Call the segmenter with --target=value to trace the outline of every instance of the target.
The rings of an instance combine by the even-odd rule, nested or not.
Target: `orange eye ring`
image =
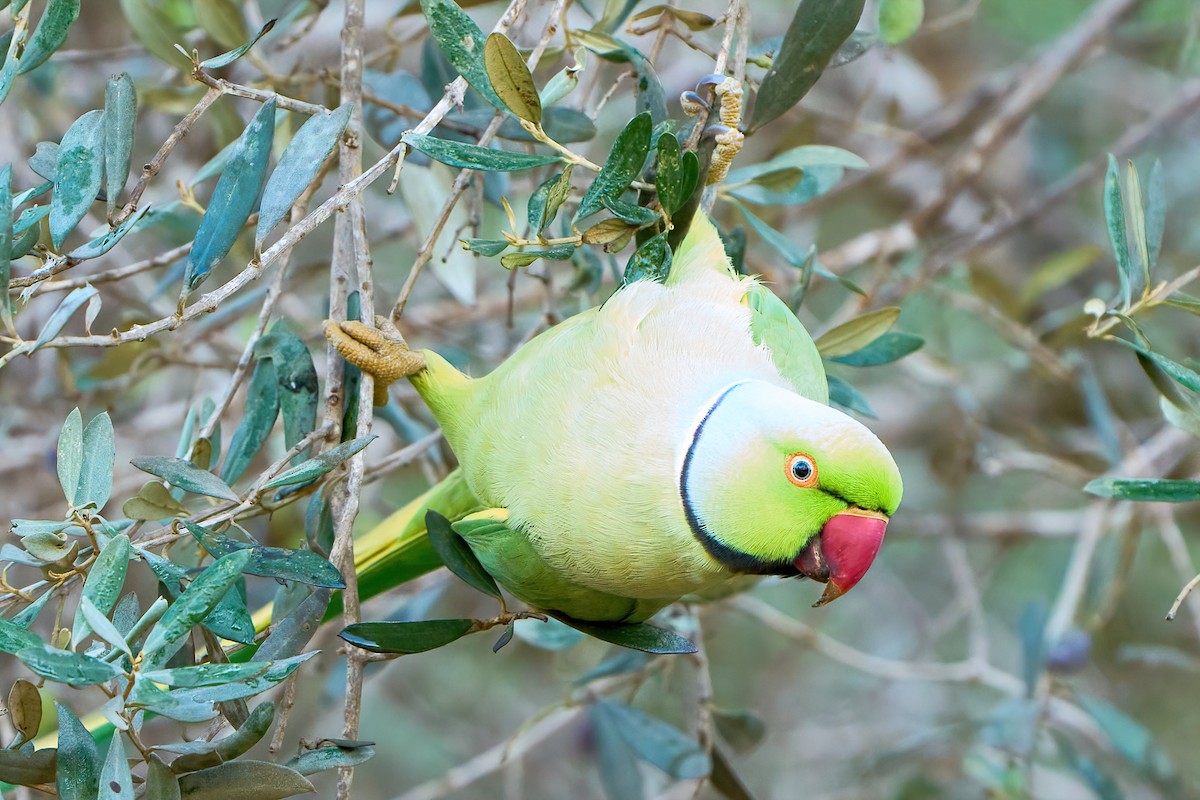
[[[801,488],[810,488],[816,485],[818,480],[817,466],[813,457],[805,453],[795,453],[787,457],[785,474],[790,482],[794,485]]]

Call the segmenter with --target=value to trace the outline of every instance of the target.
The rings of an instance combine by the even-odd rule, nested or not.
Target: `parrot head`
[[[852,588],[866,573],[880,548],[888,520],[900,503],[903,483],[890,452],[867,427],[838,410],[761,380],[746,380],[727,387],[703,411],[689,437],[680,472],[680,495],[692,532],[713,558],[735,572],[807,577],[826,583],[826,590],[816,605],[824,605]]]

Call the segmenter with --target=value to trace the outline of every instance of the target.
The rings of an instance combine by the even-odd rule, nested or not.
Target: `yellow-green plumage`
[[[702,422],[731,386],[777,387],[781,396],[806,398],[828,413],[826,376],[812,339],[783,303],[757,281],[733,272],[713,225],[698,215],[677,253],[666,282],[638,281],[621,288],[603,305],[577,315],[535,338],[484,378],[467,378],[434,353],[425,352],[426,369],[410,378],[441,425],[462,467],[423,504],[459,521],[456,526],[489,571],[512,593],[535,607],[593,621],[642,620],[685,594],[711,591],[741,569],[715,557],[689,522],[681,476]],[[791,535],[781,506],[776,532],[756,543],[754,529],[722,541],[749,558],[791,559],[813,532]],[[744,491],[745,498],[763,496],[768,506],[779,489],[773,479]],[[737,509],[737,498],[721,498],[719,486],[707,507]],[[703,464],[698,479],[721,481],[719,464]],[[408,510],[405,537],[420,532],[420,514]],[[826,500],[828,514],[845,509],[851,502]],[[773,455],[768,470],[778,472]]]

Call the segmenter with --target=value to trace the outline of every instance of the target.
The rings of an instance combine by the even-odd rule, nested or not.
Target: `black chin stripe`
[[[713,402],[695,429],[681,468],[679,479],[680,494],[683,508],[689,527],[693,535],[712,557],[730,569],[741,573],[783,575],[795,575],[799,572],[792,561],[769,562],[731,548],[719,541],[708,532],[695,511],[689,489],[690,470],[700,437],[712,415],[732,390],[740,386],[740,382],[727,387]]]

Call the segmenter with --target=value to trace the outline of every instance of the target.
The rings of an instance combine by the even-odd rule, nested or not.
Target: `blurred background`
[[[724,232],[744,239],[744,271],[761,275],[815,335],[874,307],[901,306],[897,330],[923,337],[922,349],[880,367],[829,366],[861,394],[863,419],[897,455],[906,492],[874,570],[852,594],[827,608],[812,609],[818,586],[770,579],[742,597],[667,612],[672,625],[701,637],[703,655],[615,665],[608,645],[528,627],[496,655],[486,634],[429,653],[367,666],[360,738],[376,741],[377,756],[356,769],[355,798],[691,797],[698,789],[605,743],[578,682],[598,665],[637,678],[612,689],[614,696],[690,733],[711,698],[719,744],[753,798],[1169,798],[1197,796],[1199,731],[1191,692],[1200,664],[1200,597],[1185,601],[1173,623],[1163,619],[1195,569],[1197,511],[1192,505],[1134,504],[1083,493],[1095,477],[1187,478],[1197,472],[1195,439],[1165,419],[1158,392],[1129,349],[1097,335],[1088,299],[1110,306],[1120,290],[1102,204],[1107,153],[1135,162],[1144,186],[1161,160],[1166,231],[1151,284],[1196,275],[1200,153],[1200,8],[1188,0],[926,0],[921,28],[896,46],[879,42],[876,3],[862,15],[861,56],[828,70],[799,106],[748,138],[733,167],[754,166],[800,145],[833,145],[861,156],[867,167],[832,170],[801,202],[761,203],[719,195],[713,213]],[[224,390],[271,282],[251,281],[212,313],[138,343],[43,350],[0,369],[0,519],[62,516],[53,458],[59,430],[71,408],[111,412],[118,444],[113,508],[146,480],[129,458],[174,452],[189,407]],[[534,172],[471,181],[400,319],[407,338],[481,375],[545,326],[605,299],[631,250],[509,271],[456,245],[459,235],[499,238],[502,194],[522,218],[526,199],[545,175]],[[85,3],[65,45],[43,68],[19,79],[0,111],[0,163],[12,162],[14,192],[41,182],[28,163],[40,141],[57,141],[76,116],[100,105],[108,75],[127,70],[139,92],[134,176],[204,93],[185,60],[147,30],[150,2]],[[285,20],[246,57],[220,73],[231,82],[336,107],[342,8],[339,2],[161,3],[180,40],[207,58],[238,44],[270,17]],[[713,70],[729,9],[743,8],[747,81],[753,86],[796,5],[772,0],[743,4],[692,0],[675,6],[704,16],[627,18],[611,33],[650,57],[671,115],[689,132],[677,98]],[[365,5],[366,95],[364,163],[375,164],[439,97],[418,5],[372,0]],[[226,93],[184,137],[144,194],[163,214],[153,227],[76,271],[87,275],[152,258],[191,240],[213,180],[201,171],[243,128],[260,103]],[[385,312],[399,292],[457,172],[413,156],[392,196],[381,179],[363,195],[377,306]],[[409,464],[371,473],[391,453],[433,431],[432,419],[411,389],[397,387],[376,420],[356,531],[365,532],[452,467],[453,454],[439,441]],[[324,377],[332,225],[321,226],[294,249],[274,312],[308,344]],[[578,88],[561,102],[595,122],[569,146],[597,162],[637,108],[630,63],[603,59],[591,41]],[[312,643],[324,652],[299,673],[282,751],[341,732],[345,668],[332,623]],[[173,312],[184,262],[178,258],[104,285],[94,333],[161,318]],[[364,620],[492,615],[492,603],[442,571],[364,604]],[[1150,302],[1131,313],[1155,350],[1181,363],[1198,351],[1200,324],[1189,311]],[[801,299],[802,273],[739,212],[740,202],[790,241],[795,262],[814,244],[821,267],[858,285],[861,295],[817,274]],[[568,5],[536,77],[540,86],[571,60],[561,28],[591,29],[600,0]],[[260,542],[293,547],[305,539],[303,503],[245,523]],[[40,283],[16,319],[22,337],[33,338],[70,286]],[[535,45],[552,4],[531,1],[510,36],[522,48]],[[254,253],[247,235],[215,272],[211,288],[240,272]],[[488,31],[505,9],[498,3],[469,3],[469,13]],[[226,36],[196,13],[214,7],[242,22]],[[100,705],[86,690],[61,696],[80,713]],[[274,585],[250,581],[248,606],[271,600]],[[261,469],[286,450],[273,438],[255,463]],[[319,204],[339,185],[334,169],[313,196]],[[225,421],[227,438],[245,401],[239,392]],[[0,668],[9,684],[24,668],[6,656]],[[14,279],[40,266],[32,255],[14,264]],[[130,585],[153,596],[153,580],[145,570]],[[475,99],[456,115],[467,135]]]

